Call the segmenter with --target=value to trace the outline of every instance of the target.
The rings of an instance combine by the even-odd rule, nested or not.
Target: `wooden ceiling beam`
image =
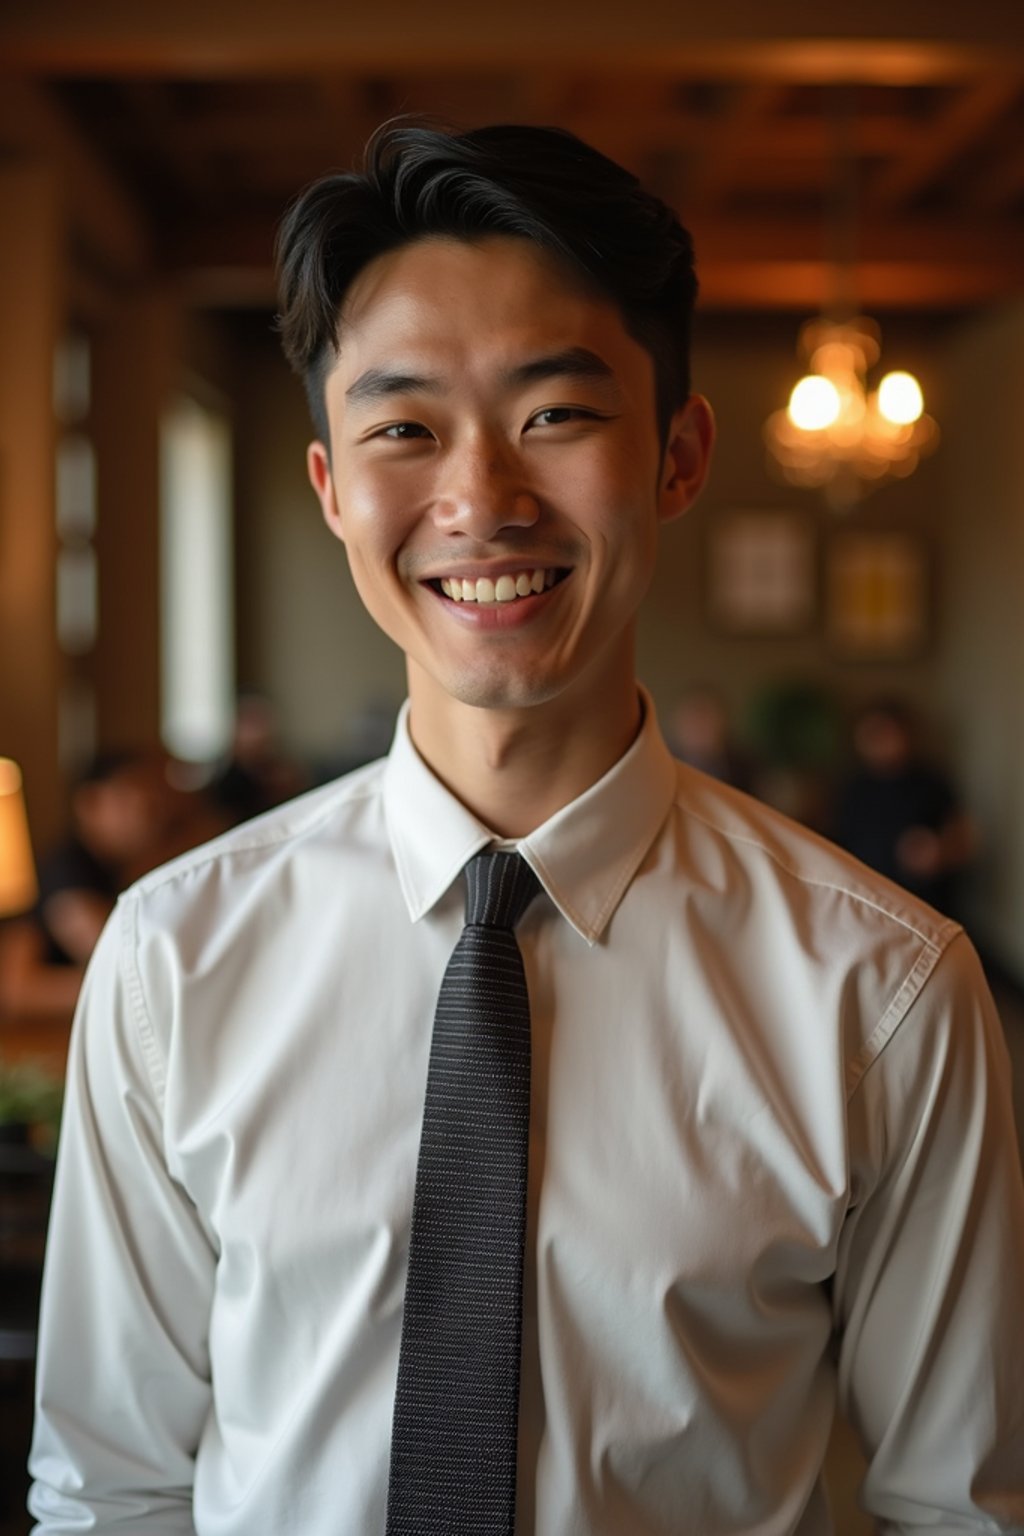
[[[701,156],[714,155],[718,136],[722,129],[718,115],[680,109],[651,110],[619,120],[613,85],[609,87],[605,109],[595,114],[565,111],[559,121],[590,143],[613,132],[622,146],[622,158],[628,163],[640,161],[645,154],[674,146],[681,151],[697,151]],[[767,116],[742,136],[738,132],[729,156],[734,167],[744,160],[754,162],[800,162],[819,167],[832,159],[832,141],[828,125],[822,118],[804,114],[791,116]],[[895,112],[867,114],[854,125],[853,153],[868,158],[908,151],[918,140],[913,123]],[[776,82],[764,82],[764,101],[785,89]]]
[[[866,309],[959,309],[1024,292],[1024,229],[1015,223],[979,221],[973,228],[952,228],[931,223],[887,227],[880,225],[862,231],[854,287]],[[710,218],[699,223],[694,232],[703,307],[718,309],[794,308],[814,310],[828,303],[834,290],[834,268],[823,256],[820,227],[810,221],[760,221]],[[276,221],[270,218],[220,224],[208,222],[164,251],[166,260],[188,286],[189,293],[205,302],[251,304],[256,293],[272,304],[271,256]]]
[[[722,115],[709,138],[695,174],[687,182],[688,207],[709,208],[722,202],[734,183],[741,165],[750,157],[763,132],[770,129],[788,90],[786,86],[773,82],[746,83],[738,88],[730,106]]]
[[[157,165],[168,180],[179,183],[194,197],[202,198],[210,192],[210,179],[205,167],[205,158],[200,154],[180,152],[177,137],[177,121],[167,88],[163,83],[126,80],[120,86],[131,109],[133,137],[141,129],[146,157]]]
[[[962,264],[983,265],[990,260],[1000,267],[1012,264],[1024,277],[1024,224],[1018,220],[982,219],[949,223],[934,218],[900,222],[864,221],[857,233],[857,265],[870,262],[918,264],[933,258],[937,266]],[[699,261],[730,259],[738,252],[751,252],[770,261],[816,260],[826,252],[822,222],[814,218],[742,217],[708,214],[689,221]],[[243,217],[207,218],[164,239],[165,260],[174,267],[253,264],[266,259],[272,246],[276,218],[255,214]]]
[[[1018,297],[1021,290],[1021,268],[1012,262],[991,261],[984,264],[865,263],[858,270],[858,302],[866,313],[965,311]],[[702,264],[699,309],[704,312],[759,312],[778,309],[808,315],[826,307],[831,297],[831,275],[827,264],[810,260],[769,261],[739,256],[712,260]],[[272,266],[265,260],[257,266],[191,268],[181,279],[186,300],[199,307],[273,309],[276,302]]]
[[[859,224],[856,236],[857,262],[918,263],[933,259],[937,265],[966,263],[982,265],[991,258],[999,264],[1010,262],[1024,275],[1024,224],[1015,219],[982,219],[951,221],[933,217],[891,221],[867,215]],[[782,260],[798,259],[824,251],[826,242],[822,221],[813,218],[745,217],[714,215],[691,220],[698,257],[717,259],[743,250]]]
[[[1022,272],[1019,262],[995,258],[980,262],[862,262],[857,269],[858,304],[865,312],[966,310],[1020,297]],[[832,297],[831,272],[825,263],[788,261],[776,262],[722,258],[705,263],[701,284],[701,308],[716,311],[783,309],[814,312],[826,306]]]
[[[986,132],[1022,93],[1022,77],[1014,73],[992,76],[972,83],[958,90],[953,100],[937,121],[921,126],[917,148],[895,160],[888,172],[875,183],[869,194],[871,207],[877,211],[891,212],[909,204],[934,181],[940,178],[973,143]]]
[[[172,130],[174,146],[181,155],[212,154],[244,154],[255,159],[267,151],[280,158],[317,149],[341,128],[354,145],[358,143],[364,127],[359,114],[345,109],[332,110],[315,87],[310,86],[309,111],[304,113],[266,109],[261,111],[257,104],[234,112],[218,110],[176,115]]]
[[[101,265],[116,275],[132,277],[147,266],[151,255],[150,233],[145,219],[131,202],[111,170],[75,130],[53,98],[30,81],[15,79],[0,82],[0,150],[9,155],[23,154],[46,157],[58,167],[65,190],[71,236],[94,253]]]
[[[535,65],[539,54],[577,65],[599,60],[621,67],[631,63],[655,71],[690,69],[697,76],[834,80],[914,81],[963,78],[965,71],[981,72],[1024,50],[1017,10],[1005,0],[974,0],[970,7],[953,0],[859,0],[853,25],[846,7],[823,8],[818,0],[716,0],[714,7],[680,6],[677,0],[651,0],[625,7],[617,0],[589,0],[584,25],[574,7],[553,8],[542,0],[522,0],[514,7],[480,7],[475,0],[448,0],[425,11],[419,0],[395,0],[387,7],[346,7],[343,17],[331,0],[293,0],[284,8],[275,0],[178,0],[174,6],[134,6],[115,0],[8,0],[0,16],[0,49],[9,69],[47,75],[187,75],[308,73],[327,67],[427,71],[494,61]]]
[[[778,116],[771,111],[788,88],[765,81],[744,88],[742,116],[723,117],[690,109],[654,106],[624,113],[614,80],[587,81],[605,105],[582,110],[567,78],[562,82],[549,80],[546,91],[535,95],[532,88],[516,92],[525,109],[519,115],[535,122],[559,122],[589,141],[616,139],[624,159],[640,162],[646,154],[669,147],[698,151],[711,163],[709,202],[720,196],[741,163],[786,162],[822,167],[832,152],[827,123],[809,114]],[[289,153],[319,148],[325,138],[356,155],[380,118],[361,95],[362,81],[333,75],[309,81],[309,112],[257,105],[229,108],[212,101],[190,105],[188,111],[163,105],[169,141],[182,153],[253,152]],[[919,142],[914,124],[893,110],[862,115],[854,127],[854,153],[867,158],[910,153]],[[427,92],[407,97],[407,109],[472,121],[455,96],[443,101]],[[130,88],[140,102],[156,84],[134,81]],[[508,104],[498,99],[491,109],[504,114]],[[125,119],[125,132],[131,132],[131,120]]]
[[[999,215],[1024,198],[1024,143],[1019,136],[1016,142],[1010,145],[1006,151],[998,156],[989,169],[965,188],[966,199],[970,207],[981,214]]]

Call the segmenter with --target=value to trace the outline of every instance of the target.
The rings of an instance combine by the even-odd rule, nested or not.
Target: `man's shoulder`
[[[750,797],[683,767],[674,803],[679,873],[701,887],[690,899],[702,908],[702,932],[732,966],[757,979],[759,1028],[772,1016],[771,999],[787,1036],[803,1027],[810,1046],[828,1036],[827,1020],[836,1018],[841,1034],[846,1090],[851,1093],[906,1020],[913,1004],[926,993],[933,1001],[917,1039],[926,1039],[928,1017],[941,1014],[952,994],[958,963],[968,965],[962,927],[809,829]]]
[[[673,811],[690,830],[690,841],[727,857],[732,867],[770,887],[779,899],[797,903],[806,911],[817,910],[827,913],[829,921],[858,919],[876,934],[917,939],[939,951],[946,946],[959,926],[814,831],[755,798],[680,763]]]
[[[379,760],[306,792],[205,842],[145,875],[130,888],[127,898],[148,905],[179,893],[186,895],[207,883],[221,883],[264,877],[270,870],[306,853],[327,848],[336,859],[373,837],[382,825],[381,790],[385,760]]]

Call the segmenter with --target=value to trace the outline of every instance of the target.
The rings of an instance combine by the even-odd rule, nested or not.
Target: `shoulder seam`
[[[132,1016],[135,1023],[139,1046],[156,1101],[162,1113],[166,1089],[166,1075],[152,1024],[136,959],[137,941],[136,935],[137,903],[127,894],[118,900],[121,929],[121,958]]]
[[[371,781],[365,786],[354,787],[351,795],[331,797],[327,805],[303,822],[288,824],[275,833],[255,833],[247,840],[240,829],[236,840],[229,831],[205,847],[182,855],[162,868],[140,878],[131,889],[131,894],[147,895],[157,891],[182,876],[201,871],[223,858],[281,847],[313,830],[337,809],[338,804],[343,801],[350,803],[372,798],[380,792],[379,785]]]
[[[864,906],[878,912],[915,936],[926,946],[938,949],[937,938],[946,933],[950,939],[960,926],[945,918],[937,936],[924,933],[906,918],[871,898],[866,894],[834,881],[817,878],[793,867],[758,839],[725,827],[699,813],[676,797],[674,803],[679,812],[733,842],[755,848],[779,868],[802,884],[844,895]]]
[[[945,945],[925,941],[872,1032],[846,1066],[846,1095],[848,1102],[872,1065],[877,1061],[886,1046],[904,1020],[942,956],[962,930],[956,927]]]

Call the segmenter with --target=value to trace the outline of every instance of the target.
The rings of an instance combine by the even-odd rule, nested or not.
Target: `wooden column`
[[[56,177],[49,167],[28,159],[0,165],[0,318],[0,586],[0,754],[14,757],[23,768],[30,821],[37,850],[55,836],[63,821],[63,794],[57,751],[58,703],[61,669],[55,626],[55,424],[52,399],[54,351],[63,316],[65,242]]]

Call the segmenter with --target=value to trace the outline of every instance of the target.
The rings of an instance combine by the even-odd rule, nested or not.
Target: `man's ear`
[[[672,417],[664,456],[659,494],[659,515],[662,521],[669,521],[683,514],[692,504],[703,487],[709,471],[715,435],[715,422],[711,407],[703,396],[692,394]]]
[[[337,538],[344,543],[344,536],[334,487],[328,450],[323,442],[316,440],[309,444],[307,451],[307,470],[310,482],[320,503],[324,519],[328,527]]]

